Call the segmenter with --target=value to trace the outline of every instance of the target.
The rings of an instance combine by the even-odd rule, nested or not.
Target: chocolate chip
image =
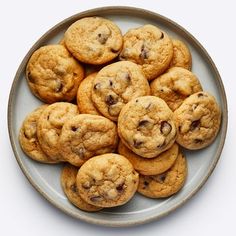
[[[119,60],[126,60],[126,57],[122,54],[119,55]]]
[[[118,192],[122,192],[124,188],[124,183],[121,184],[116,187],[116,189]]]
[[[30,82],[34,83],[35,81],[30,72],[28,72],[27,76]]]
[[[147,107],[145,108],[148,109],[151,107],[152,103],[149,103]]]
[[[71,129],[74,133],[75,132],[79,129],[77,127],[73,126],[72,125]]]
[[[165,33],[161,32],[161,37],[158,39],[163,39],[164,38],[164,34]]]
[[[116,49],[112,48],[110,49],[112,53],[116,53],[115,54],[119,52],[119,49]]]
[[[141,120],[138,125],[139,127],[141,126],[145,126],[150,122],[148,120]]]
[[[163,143],[158,145],[157,148],[160,149],[164,147],[165,147],[166,144],[165,141]]]
[[[203,97],[205,95],[202,93],[198,93],[197,97],[198,96],[199,97]]]
[[[49,120],[50,116],[49,114],[47,117],[47,120]]]
[[[166,173],[162,174],[161,174],[157,176],[157,180],[159,183],[163,183],[165,181],[166,177]]]
[[[62,82],[60,82],[62,81],[58,79],[57,81],[56,79],[56,83],[55,92],[60,92],[62,90],[63,86]]]
[[[95,84],[93,88],[96,90],[101,88],[101,84],[100,83],[96,83],[98,84]]]
[[[134,147],[136,148],[140,148],[140,146],[144,143],[142,141],[138,141],[135,139],[134,138],[133,143]]]
[[[89,199],[93,202],[97,202],[102,200],[102,197],[100,196],[94,196]]]
[[[135,100],[136,104],[139,100],[137,99]]]
[[[181,131],[182,126],[179,126],[178,129],[180,133]]]
[[[196,129],[200,124],[200,120],[195,120],[197,121],[193,121],[190,126],[190,131],[192,131]]]
[[[131,81],[131,77],[130,77],[129,73],[125,73],[125,77],[124,77],[129,83]]]
[[[72,184],[74,185],[71,185],[70,189],[74,192],[77,192],[77,188],[76,184]]]
[[[108,39],[109,35],[107,34],[102,34],[100,32],[97,36],[97,40],[102,44],[105,44]]]
[[[113,105],[117,103],[117,99],[115,99],[112,95],[108,95],[107,97],[106,95],[105,102],[106,104],[110,106],[111,105]]]
[[[142,60],[149,58],[148,57],[148,51],[143,44],[141,48],[141,52],[139,56]]]
[[[110,79],[109,81],[109,85],[112,86],[113,84],[113,83]]]
[[[198,144],[202,143],[204,141],[201,139],[195,139],[194,142]]]
[[[147,186],[149,185],[149,182],[145,181],[144,180],[144,185]]]
[[[166,121],[162,121],[161,124],[161,128],[160,129],[162,134],[167,135],[171,132],[172,128],[172,126]]]

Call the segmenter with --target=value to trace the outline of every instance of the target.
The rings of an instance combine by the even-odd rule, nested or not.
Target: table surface
[[[0,61],[1,68],[0,73],[1,80],[0,93],[1,108],[0,125],[1,162],[0,169],[0,184],[1,188],[0,201],[0,235],[60,235],[97,235],[146,235],[190,235],[231,235],[236,231],[234,227],[236,206],[236,186],[235,182],[236,176],[236,158],[232,156],[235,138],[236,122],[230,122],[236,119],[236,113],[233,107],[236,100],[236,94],[233,90],[236,85],[233,70],[235,66],[236,40],[236,33],[234,23],[236,21],[235,4],[233,0],[217,1],[204,1],[200,0],[191,2],[186,0],[170,1],[142,0],[138,1],[126,0],[119,0],[119,5],[139,7],[154,11],[175,21],[186,29],[196,37],[206,49],[215,63],[221,75],[225,88],[228,101],[229,119],[227,136],[223,152],[216,168],[204,187],[186,204],[170,215],[158,221],[144,225],[130,228],[117,229],[91,225],[77,220],[61,212],[45,200],[29,183],[20,169],[14,157],[9,140],[7,126],[7,106],[10,89],[15,73],[22,59],[32,45],[40,36],[57,23],[71,15],[88,9],[97,7],[117,5],[117,1],[112,0],[102,1],[70,1],[66,0],[56,1],[50,1],[42,0],[37,2],[26,0],[17,1],[9,0],[5,3],[0,3],[0,19],[1,37],[0,50],[1,54]]]

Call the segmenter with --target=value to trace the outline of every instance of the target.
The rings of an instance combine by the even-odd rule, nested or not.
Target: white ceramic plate
[[[180,206],[193,196],[201,187],[206,181],[214,169],[220,156],[224,143],[227,127],[227,103],[223,85],[218,72],[213,62],[206,51],[194,37],[180,26],[168,19],[155,13],[141,9],[126,7],[104,7],[106,8],[93,9],[73,16],[63,21],[51,29],[39,39],[27,54],[21,64],[16,74],[12,87],[9,99],[8,116],[8,124],[11,143],[17,160],[22,170],[32,185],[49,201],[54,205],[66,213],[84,221],[96,224],[111,226],[127,226],[145,223],[159,218],[171,212]],[[98,15],[112,20],[117,23],[124,33],[130,28],[137,27],[148,23],[159,26],[172,37],[181,39],[188,45],[191,51],[193,64],[192,70],[199,78],[204,90],[208,91],[214,95],[221,107],[223,113],[221,129],[214,143],[209,147],[200,151],[185,152],[188,163],[188,175],[186,183],[181,191],[177,194],[169,198],[161,200],[149,199],[138,194],[127,204],[123,206],[109,209],[105,209],[97,213],[88,213],[80,210],[69,203],[62,190],[60,184],[60,175],[61,165],[47,165],[38,163],[28,158],[22,151],[19,145],[18,138],[18,134],[21,124],[28,113],[41,104],[39,100],[31,94],[26,82],[25,75],[25,67],[28,60],[31,55],[36,49],[45,44],[58,43],[66,29],[75,21],[86,16],[93,16]]]

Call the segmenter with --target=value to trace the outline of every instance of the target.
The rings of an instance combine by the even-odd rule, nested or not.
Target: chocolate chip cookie
[[[56,161],[51,160],[42,150],[38,140],[37,133],[37,123],[40,116],[42,112],[46,109],[47,105],[42,105],[30,113],[25,119],[21,127],[19,135],[19,141],[23,151],[32,159],[43,163],[55,163]]]
[[[138,28],[130,29],[124,36],[124,41],[123,48],[119,56],[120,60],[126,60],[134,62],[140,65],[147,79],[151,80],[155,78],[165,71],[168,68],[173,56],[173,45],[171,40],[165,32],[153,25],[145,25]]]
[[[126,158],[122,156],[117,154],[113,154],[109,153],[91,158],[80,168],[77,177],[76,183],[81,197],[87,202],[93,205],[100,207],[113,207],[125,204],[127,202],[132,198],[137,189],[139,178],[138,173],[134,169],[132,165]]]
[[[86,17],[77,21],[70,26],[65,33],[64,37],[66,46],[73,55],[77,59],[82,62],[90,64],[103,64],[115,58],[119,53],[122,47],[123,41],[122,35],[120,30],[117,25],[113,22],[107,19],[100,17]]]
[[[82,66],[72,56],[68,51],[63,45],[48,45],[40,48],[34,52],[29,61],[27,65],[26,72],[26,76],[28,84],[33,94],[46,103],[50,103],[62,101],[71,101],[75,98],[79,84],[84,77],[84,70]]]
[[[173,144],[171,148],[170,148],[166,151],[160,154],[156,157],[147,159],[137,155],[129,149],[120,141],[118,147],[118,153],[124,156],[131,162],[134,167],[134,169],[138,172],[143,175],[156,175],[164,172],[170,168],[174,163],[178,155],[179,149],[178,145],[177,144]]]
[[[93,80],[94,80],[97,74],[98,73],[92,73],[83,80],[80,85],[77,94],[77,102],[80,113],[89,114],[100,115],[100,112],[98,111],[93,103],[92,98]]]
[[[144,96],[132,100],[123,107],[119,116],[118,123],[118,132],[119,136],[124,144],[130,149],[137,154],[143,157],[152,158],[157,156],[164,151],[171,147],[175,141],[177,132],[173,118],[173,113],[167,105],[164,100],[154,96]]]
[[[174,117],[176,124],[178,130],[177,141],[180,145],[188,149],[194,150],[203,148],[211,144],[215,138],[219,130],[221,121],[221,111],[219,106],[213,96],[206,92],[198,92],[188,97],[182,104],[174,113]]]
[[[37,127],[37,134],[40,145],[43,151],[49,156],[51,160],[56,161],[63,161],[63,159],[60,153],[58,143],[61,132],[62,127],[67,119],[70,119],[79,113],[77,106],[73,104],[69,103],[62,102],[58,102],[50,105],[43,111],[38,120]]]
[[[173,57],[170,63],[170,67],[181,67],[186,69],[191,70],[192,64],[192,59],[190,51],[187,46],[183,41],[176,39],[172,39],[173,47],[174,50]]]
[[[86,202],[81,198],[76,183],[76,179],[78,171],[78,168],[69,164],[66,164],[63,168],[61,174],[61,185],[63,190],[67,197],[70,202],[80,209],[85,211],[92,212],[98,211],[102,209],[103,208],[97,207]]]
[[[149,95],[150,91],[149,85],[147,80],[143,74],[142,70],[135,63],[127,61],[123,61],[121,62],[117,62],[109,65],[100,70],[96,76],[93,82],[92,97],[94,104],[99,111],[106,117],[114,121],[117,121],[120,111],[124,105],[133,98],[141,96]]]
[[[63,159],[67,161],[76,166],[80,166],[87,160],[91,157],[101,154],[108,153],[115,151],[118,141],[117,129],[115,123],[104,117],[95,115],[85,114],[80,114],[67,120],[63,126],[59,141],[60,151],[63,157]]]
[[[182,103],[186,98],[192,94],[203,90],[200,83],[197,77],[193,73],[186,69],[179,67],[173,67],[168,70],[163,74],[152,81],[150,85],[151,89],[151,94],[158,97],[162,98],[168,105],[172,111],[176,110]]]
[[[186,160],[183,154],[179,153],[177,158],[174,164],[170,169],[163,173],[158,175],[148,176],[146,176],[140,175],[140,179],[138,188],[138,192],[147,197],[154,198],[163,198],[168,197],[178,192],[183,186],[187,176],[187,165]]]

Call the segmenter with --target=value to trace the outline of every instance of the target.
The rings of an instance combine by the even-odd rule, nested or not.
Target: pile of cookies
[[[26,117],[20,130],[19,139],[22,149],[30,158],[40,162],[53,164],[65,162],[61,176],[62,187],[70,202],[79,208],[86,211],[98,211],[104,208],[122,205],[129,201],[137,191],[148,198],[163,198],[168,197],[178,192],[184,184],[187,176],[187,163],[179,145],[186,149],[195,150],[204,148],[211,144],[219,131],[221,119],[221,111],[214,97],[203,90],[198,78],[191,71],[192,60],[190,51],[184,42],[172,38],[162,30],[153,25],[145,25],[138,28],[128,30],[123,37],[118,25],[107,19],[99,17],[87,17],[78,20],[67,29],[62,40],[59,44],[44,46],[35,51],[29,60],[26,69],[26,78],[31,92],[46,104],[39,107]]]

